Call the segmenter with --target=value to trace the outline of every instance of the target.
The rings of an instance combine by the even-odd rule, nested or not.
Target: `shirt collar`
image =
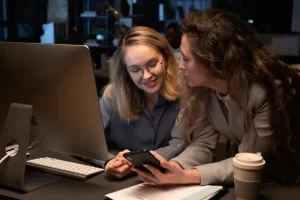
[[[167,104],[168,101],[163,97],[160,95],[159,95],[157,103],[153,106],[155,107],[153,108],[163,106]],[[141,107],[144,108],[146,107],[145,99],[143,98],[141,98]]]
[[[228,92],[225,96],[223,94],[216,92],[216,96],[217,96],[219,100],[224,101],[229,101],[230,100],[230,96]]]

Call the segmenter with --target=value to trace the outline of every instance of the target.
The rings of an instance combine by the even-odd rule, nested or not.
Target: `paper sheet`
[[[197,185],[183,186],[156,186],[143,183],[143,184],[136,185],[116,192],[105,195],[105,196],[114,200],[171,200],[169,199],[176,200],[195,200],[211,198],[218,191],[222,189],[222,186],[201,186]]]

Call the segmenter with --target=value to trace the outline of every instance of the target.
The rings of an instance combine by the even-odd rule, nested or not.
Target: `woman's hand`
[[[129,152],[130,152],[129,150],[125,150],[123,151],[118,153],[118,155],[107,163],[105,167],[105,173],[109,175],[120,179],[128,175],[132,172],[131,170],[132,166],[130,162],[126,160],[123,156],[124,153]]]
[[[138,174],[142,181],[152,184],[160,185],[171,184],[200,184],[200,174],[197,169],[187,170],[183,170],[182,168],[177,162],[173,161],[168,161],[155,152],[151,152],[160,162],[161,166],[167,169],[167,172],[163,173],[159,170],[149,165],[145,165],[145,167],[152,173],[148,173],[142,170],[135,168],[131,169],[134,171]]]

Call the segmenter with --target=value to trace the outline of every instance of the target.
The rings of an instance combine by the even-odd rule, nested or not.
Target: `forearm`
[[[156,152],[167,160],[173,158],[183,151],[187,144],[182,138],[182,136],[179,132],[179,131],[174,124],[171,131],[171,138],[168,143],[168,146],[163,147],[155,150]]]
[[[186,150],[176,157],[171,160],[178,162],[184,169],[190,169],[203,164],[210,163],[213,161],[213,153],[209,150],[207,150],[201,149],[201,151],[197,151],[197,149],[193,150],[186,149]]]
[[[233,169],[232,158],[228,158],[228,159],[218,162],[197,166],[195,167],[201,176],[200,177],[201,181],[201,185],[216,184],[231,184],[233,181]]]
[[[175,138],[177,139],[173,139],[169,142],[169,146],[168,146],[155,150],[156,152],[167,160],[173,158],[183,151],[186,146],[185,142],[181,139],[179,139]]]
[[[233,171],[232,158],[230,158],[219,162],[202,165],[195,167],[195,169],[188,169],[184,170],[184,177],[182,180],[184,185],[185,184],[199,184],[203,185],[216,184],[231,184],[233,181]]]
[[[173,160],[177,162],[185,169],[190,169],[195,167],[201,165],[212,162],[213,161],[214,151],[216,144],[218,140],[219,134],[215,132],[213,128],[209,125],[207,121],[206,121],[203,128],[201,132],[194,134],[194,138],[191,144],[187,146],[187,148],[180,154],[176,157],[171,160]]]

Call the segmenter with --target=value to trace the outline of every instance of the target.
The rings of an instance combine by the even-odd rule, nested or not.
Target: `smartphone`
[[[147,164],[152,166],[158,169],[163,173],[167,172],[166,171],[166,169],[161,166],[159,160],[158,160],[147,150],[142,150],[140,151],[135,151],[124,153],[123,156],[125,158],[130,162],[131,162],[133,166],[144,171],[149,172],[149,170],[143,166],[145,165],[143,164]]]

